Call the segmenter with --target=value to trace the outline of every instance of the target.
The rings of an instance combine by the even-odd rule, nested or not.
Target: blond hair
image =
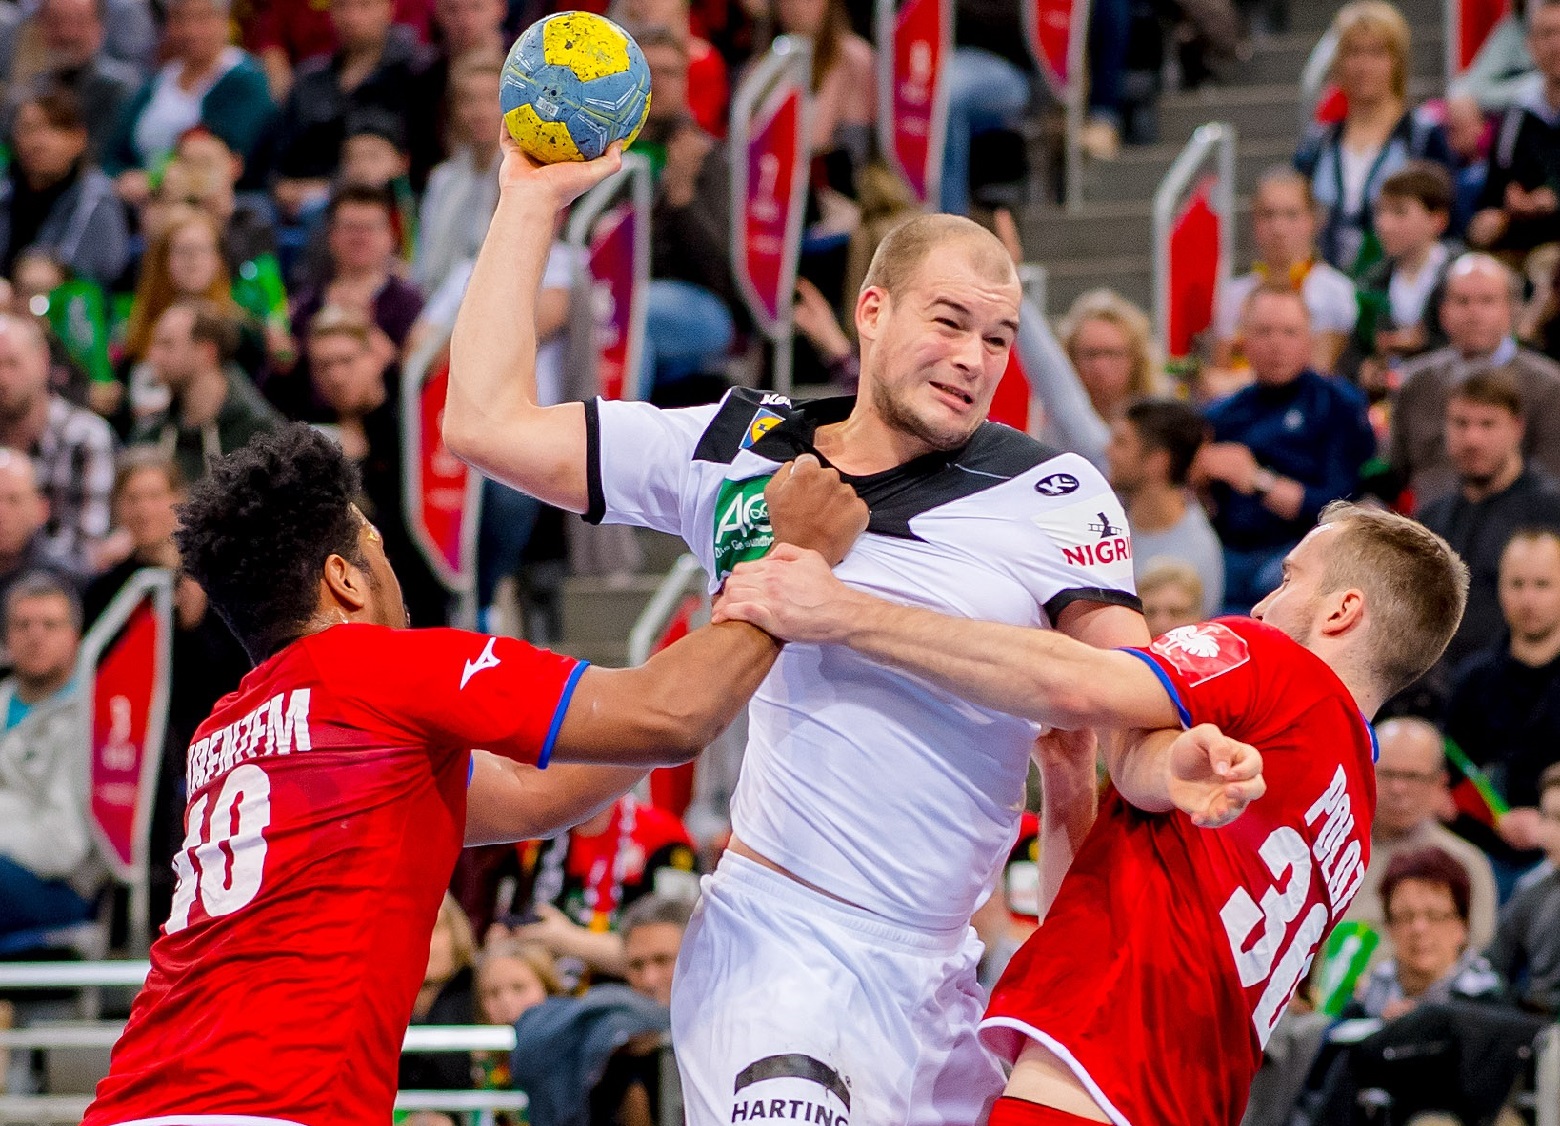
[[[1075,345],[1077,336],[1084,324],[1093,321],[1102,321],[1112,325],[1127,337],[1132,355],[1132,368],[1127,399],[1151,397],[1160,393],[1161,389],[1153,353],[1151,325],[1148,316],[1132,302],[1109,288],[1097,288],[1081,294],[1072,304],[1058,326],[1058,333],[1070,360],[1076,365]]]
[[[473,967],[476,961],[477,949],[473,928],[468,917],[452,894],[446,891],[440,906],[434,928],[447,927],[451,937],[451,946],[455,972]]]
[[[1410,65],[1411,33],[1408,23],[1396,7],[1385,0],[1354,0],[1338,11],[1332,23],[1332,32],[1338,42],[1331,75],[1335,82],[1340,62],[1352,39],[1365,35],[1378,35],[1384,39],[1393,57],[1392,89],[1399,100],[1406,99]]]
[[[1389,697],[1415,681],[1438,661],[1463,617],[1469,582],[1468,567],[1443,538],[1405,515],[1337,500],[1322,509],[1319,523],[1340,529],[1329,549],[1320,593],[1356,588],[1364,592],[1371,616],[1369,669]]]
[[[1205,590],[1201,577],[1191,564],[1182,559],[1170,556],[1158,556],[1148,562],[1136,583],[1139,596],[1145,598],[1160,590],[1167,588],[1178,588],[1190,596],[1194,605],[1200,609],[1205,606]]]
[[[495,938],[491,938],[476,958],[475,975],[479,991],[487,969],[496,961],[508,959],[522,962],[534,972],[549,997],[565,993],[563,981],[554,958],[547,948],[537,943],[510,936]]]

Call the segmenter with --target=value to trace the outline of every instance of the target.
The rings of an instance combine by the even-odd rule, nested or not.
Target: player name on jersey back
[[[276,693],[245,715],[192,744],[188,752],[187,780],[189,793],[197,792],[214,778],[251,759],[309,751],[312,745],[309,724],[310,689],[305,687]]]

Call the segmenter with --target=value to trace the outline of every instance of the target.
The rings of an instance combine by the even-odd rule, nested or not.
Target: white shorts
[[[976,1037],[985,1002],[975,977],[982,946],[970,927],[932,933],[905,928],[829,898],[745,858],[727,851],[714,875],[704,878],[701,899],[684,939],[676,969],[671,1007],[674,1046],[682,1080],[688,1126],[745,1126],[756,1121],[832,1126],[970,1126],[983,1121],[1005,1084],[1004,1071]]]

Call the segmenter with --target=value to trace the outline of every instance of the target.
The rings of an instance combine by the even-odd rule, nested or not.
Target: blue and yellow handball
[[[508,130],[525,154],[542,163],[589,160],[601,156],[613,142],[631,143],[642,127],[650,104],[650,71],[638,44],[622,28],[604,17],[587,12],[572,11],[553,14],[531,25],[512,46],[505,63],[501,88],[501,105]]]

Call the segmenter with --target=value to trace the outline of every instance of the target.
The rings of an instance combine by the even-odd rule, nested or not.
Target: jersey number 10
[[[262,767],[247,762],[231,770],[213,801],[209,791],[194,802],[187,813],[188,831],[180,852],[173,858],[177,881],[166,931],[170,935],[186,928],[197,893],[208,917],[230,915],[252,901],[260,889],[267,847],[262,831],[269,826],[271,811],[269,779]]]
[[[1280,826],[1269,835],[1258,851],[1276,882],[1263,893],[1259,905],[1245,888],[1237,888],[1220,911],[1243,988],[1249,988],[1267,981],[1252,1017],[1261,1046],[1265,1045],[1309,964],[1327,926],[1328,908],[1320,902],[1313,905],[1291,937],[1288,930],[1309,899],[1313,866],[1312,854],[1300,834],[1288,826]],[[1260,928],[1254,943],[1251,935]]]

